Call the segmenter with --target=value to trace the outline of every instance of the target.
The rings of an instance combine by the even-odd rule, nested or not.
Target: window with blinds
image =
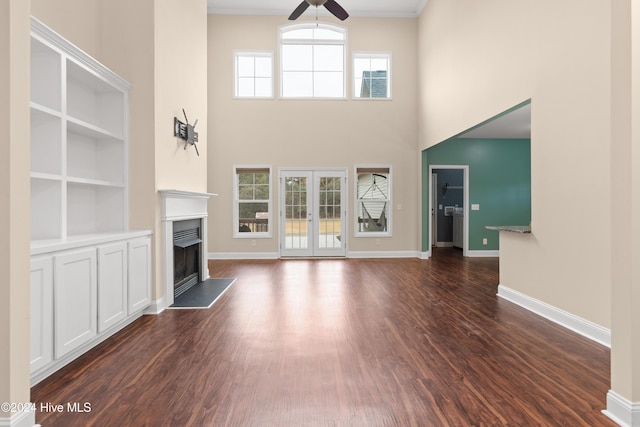
[[[271,223],[272,213],[271,167],[234,167],[234,236],[240,238],[271,237],[272,229]]]

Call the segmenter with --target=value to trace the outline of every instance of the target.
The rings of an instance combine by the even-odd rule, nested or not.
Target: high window
[[[271,172],[270,167],[255,167],[235,167],[234,172],[234,236],[239,238],[248,237],[272,237],[271,211]]]
[[[391,168],[388,166],[357,166],[355,188],[356,201],[355,236],[364,237],[391,236]]]
[[[376,99],[391,99],[391,53],[357,52],[353,54],[353,98]]]
[[[235,89],[234,96],[238,98],[273,98],[273,52],[269,51],[234,51],[234,61]]]
[[[281,69],[281,97],[286,98],[342,98],[346,97],[345,65],[347,33],[345,28],[334,25],[320,23],[287,25],[280,28]]]

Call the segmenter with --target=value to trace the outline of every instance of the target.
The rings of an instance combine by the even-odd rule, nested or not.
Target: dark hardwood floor
[[[609,383],[609,350],[497,297],[498,259],[463,258],[457,249],[438,249],[432,259],[229,261],[209,262],[213,277],[236,277],[236,282],[209,310],[167,310],[157,316],[146,316],[32,389],[32,401],[66,405],[70,402],[90,403],[90,413],[39,412],[36,420],[44,426],[505,426],[615,426],[602,413]]]

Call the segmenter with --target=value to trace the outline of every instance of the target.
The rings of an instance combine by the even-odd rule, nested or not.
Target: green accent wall
[[[422,207],[422,251],[430,250],[429,233],[430,222],[429,205],[430,194],[429,179],[429,165],[469,165],[469,238],[468,251],[499,250],[498,232],[485,229],[486,225],[529,225],[531,221],[531,160],[529,139],[472,139],[454,138],[445,141],[422,152],[422,186],[423,190]],[[480,211],[471,211],[471,204],[480,204]],[[488,245],[483,245],[483,238],[488,238]]]

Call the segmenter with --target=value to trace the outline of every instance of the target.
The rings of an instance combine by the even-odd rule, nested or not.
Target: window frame
[[[388,164],[359,164],[354,166],[354,212],[353,216],[354,228],[354,237],[372,237],[376,238],[383,237],[392,237],[393,211],[393,174],[392,165]],[[384,169],[388,170],[387,183],[388,194],[385,200],[387,204],[385,213],[386,217],[386,231],[360,231],[360,225],[358,221],[359,213],[359,204],[362,199],[359,197],[358,178],[359,171],[364,170],[384,170]]]
[[[354,51],[352,54],[352,76],[351,80],[352,88],[351,98],[354,100],[381,101],[387,101],[392,100],[392,75],[393,77],[392,68],[392,52],[386,51]],[[373,97],[366,97],[356,96],[356,87],[357,89],[356,80],[356,68],[355,63],[358,58],[380,59],[382,58],[386,59],[388,63],[387,76],[387,96],[383,98]]]
[[[253,239],[260,238],[271,238],[273,235],[274,220],[273,209],[273,180],[272,167],[265,165],[233,165],[233,222],[232,229],[234,238],[249,238]],[[261,200],[241,201],[239,196],[239,174],[244,170],[261,170],[268,171],[269,176],[268,180],[269,192],[269,200]],[[240,214],[240,203],[268,203],[268,232],[239,232]]]
[[[279,67],[279,99],[286,100],[345,100],[349,99],[347,91],[348,91],[348,31],[347,27],[325,22],[315,22],[311,22],[288,24],[282,25],[278,27]],[[313,46],[322,45],[339,45],[343,47],[342,68],[342,96],[338,97],[328,96],[284,96],[284,74],[285,72],[283,64],[284,59],[283,50],[283,45],[309,45]],[[326,39],[284,39],[283,36],[287,32],[304,29],[322,28],[344,34],[342,40]],[[310,70],[312,75],[316,72],[315,67]],[[312,85],[312,93],[314,88]]]
[[[233,98],[242,100],[259,99],[266,99],[270,100],[275,98],[274,81],[274,50],[233,50],[233,66],[234,70],[233,75],[234,80],[233,89]],[[241,56],[257,58],[270,58],[270,96],[255,96],[255,84],[254,85],[254,96],[243,96],[239,95],[239,79],[238,60]],[[253,78],[255,83],[256,76],[254,72]]]

